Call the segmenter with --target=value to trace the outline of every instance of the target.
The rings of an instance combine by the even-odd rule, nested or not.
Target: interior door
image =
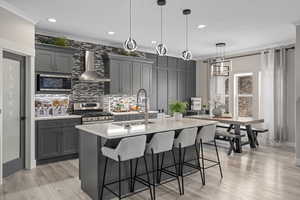
[[[4,85],[3,90],[3,176],[5,177],[19,170],[24,168],[24,155],[25,115],[25,57],[6,52],[4,52],[3,57],[3,74],[4,72],[3,81]]]

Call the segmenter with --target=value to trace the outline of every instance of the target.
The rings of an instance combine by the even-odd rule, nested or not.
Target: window
[[[252,117],[253,115],[253,74],[251,73],[245,73],[243,74],[235,74],[234,80],[235,90],[234,94],[235,96],[234,108],[235,116],[242,117]]]

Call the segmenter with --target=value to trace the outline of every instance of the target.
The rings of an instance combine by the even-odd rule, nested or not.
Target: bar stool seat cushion
[[[207,143],[213,141],[215,139],[216,131],[216,125],[209,125],[205,126],[201,127],[201,128],[197,136],[197,143],[201,143],[200,142],[201,139],[203,143]]]
[[[179,134],[177,138],[175,138],[174,142],[174,146],[175,148],[179,148],[181,145],[181,148],[183,148],[194,145],[196,140],[197,132],[198,128],[186,128],[188,129],[183,129]]]
[[[153,149],[153,153],[156,154],[163,152],[166,152],[172,150],[174,140],[175,132],[173,131],[169,131],[167,132],[155,133],[151,140],[146,146],[146,153],[151,154]]]
[[[140,136],[124,138],[121,140],[116,148],[104,147],[102,147],[102,153],[104,156],[116,161],[123,161],[139,158],[143,156],[145,151],[146,143],[146,138],[145,134]],[[119,159],[120,156],[120,160]]]

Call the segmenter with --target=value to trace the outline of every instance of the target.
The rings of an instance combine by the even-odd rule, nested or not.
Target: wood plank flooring
[[[225,149],[220,149],[224,178],[220,180],[219,172],[217,167],[213,168],[207,170],[207,186],[201,186],[200,176],[198,173],[185,178],[185,195],[179,196],[177,190],[177,182],[175,181],[159,187],[157,190],[157,199],[166,200],[180,199],[181,200],[201,199],[206,200],[213,200],[217,199],[224,200],[285,200],[299,200],[300,196],[300,168],[295,166],[295,154],[287,148],[277,147],[261,147],[254,151],[246,147],[244,153],[227,156]],[[91,199],[80,189],[80,182],[78,178],[78,160],[69,160],[40,166],[32,170],[24,170],[4,179],[4,184],[0,186],[0,200],[87,200]],[[129,199],[136,200],[150,199],[147,191],[129,198]],[[215,155],[213,150],[208,146],[205,150],[207,156],[213,159]]]

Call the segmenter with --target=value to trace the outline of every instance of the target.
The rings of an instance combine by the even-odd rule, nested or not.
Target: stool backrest
[[[145,151],[146,143],[146,137],[145,135],[141,135],[141,136],[130,137],[122,139],[118,145],[116,149],[116,151],[120,157],[122,162],[123,161],[138,158],[143,156]]]
[[[205,126],[201,127],[201,128],[197,136],[197,143],[200,143],[200,139],[202,139],[202,142],[209,142],[214,140],[216,131],[216,125],[209,125]]]
[[[151,153],[151,149],[152,149],[154,154],[160,153],[162,152],[166,152],[172,150],[172,148],[174,140],[175,132],[173,131],[169,131],[167,132],[163,132],[154,134],[154,135],[151,140],[149,144],[148,145],[148,153]]]
[[[196,140],[197,132],[198,128],[186,128],[188,129],[183,129],[179,134],[177,138],[175,139],[174,144],[175,147],[179,147],[179,144],[181,144],[181,147],[186,147],[194,145]]]

